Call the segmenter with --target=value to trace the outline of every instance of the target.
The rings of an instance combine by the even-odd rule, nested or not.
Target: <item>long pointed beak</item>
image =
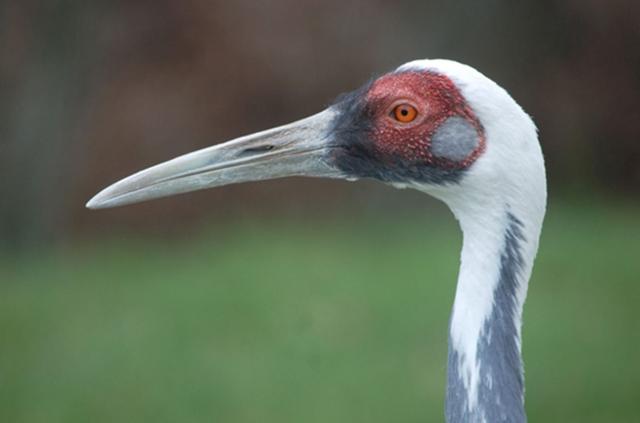
[[[244,182],[295,176],[342,178],[342,173],[331,165],[327,160],[331,142],[331,128],[336,112],[330,108],[322,112],[290,124],[256,133],[187,154],[138,172],[106,188],[92,198],[85,206],[91,209],[108,208],[208,188]]]

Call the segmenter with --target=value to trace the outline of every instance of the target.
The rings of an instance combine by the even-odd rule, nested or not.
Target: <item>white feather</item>
[[[477,403],[481,363],[477,359],[477,349],[482,329],[493,308],[494,291],[499,279],[500,255],[504,245],[504,231],[508,224],[506,218],[508,210],[522,221],[526,243],[522,245],[525,262],[516,301],[517,312],[514,317],[518,336],[517,342],[520,347],[521,314],[546,206],[546,180],[543,158],[537,136],[537,131],[531,119],[505,90],[473,68],[454,61],[437,59],[412,61],[397,69],[403,71],[414,69],[427,70],[444,75],[453,81],[484,127],[486,139],[486,150],[471,166],[460,183],[443,186],[424,185],[416,187],[442,200],[449,206],[459,222],[464,235],[460,270],[450,328],[452,344],[461,360],[461,376],[468,393],[467,406],[472,410]]]

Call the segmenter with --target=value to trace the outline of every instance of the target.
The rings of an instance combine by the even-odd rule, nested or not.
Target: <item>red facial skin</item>
[[[463,169],[469,166],[481,155],[485,148],[485,139],[483,127],[453,82],[447,77],[430,72],[410,71],[385,75],[374,82],[366,96],[366,101],[373,111],[373,127],[371,136],[380,157],[392,159],[401,158],[411,163],[425,164],[447,169]],[[437,128],[449,118],[455,116],[462,117],[472,124],[478,133],[479,142],[474,151],[461,161],[456,161],[434,156],[431,152],[431,139]],[[393,109],[403,103],[410,104],[418,111],[416,118],[408,123],[399,122],[394,116]]]

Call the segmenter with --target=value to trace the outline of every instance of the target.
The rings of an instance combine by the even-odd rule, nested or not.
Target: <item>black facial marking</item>
[[[372,84],[373,79],[358,89],[354,91],[340,95],[331,106],[337,113],[330,131],[333,137],[332,146],[332,163],[349,176],[375,178],[377,164],[369,136],[372,130],[372,120],[373,116],[364,99]]]

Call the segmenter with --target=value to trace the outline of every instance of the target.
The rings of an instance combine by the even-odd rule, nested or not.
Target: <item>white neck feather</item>
[[[460,224],[464,238],[458,282],[450,325],[450,352],[447,418],[450,423],[476,423],[500,421],[519,423],[525,422],[520,354],[521,316],[546,206],[546,181],[543,157],[533,122],[505,90],[471,67],[447,60],[424,60],[407,63],[402,68],[428,69],[448,76],[454,82],[481,122],[485,131],[486,150],[468,170],[459,183],[443,186],[424,185],[417,188],[443,200],[450,207]],[[516,247],[514,253],[518,262],[507,300],[501,300],[505,255],[510,253],[509,239]],[[503,376],[508,373],[520,382],[512,390],[493,386],[501,381],[493,376]],[[500,326],[500,337],[511,332],[515,339],[492,339],[492,325]],[[504,343],[514,346],[516,358],[507,357],[509,348]],[[483,358],[481,348],[495,353]],[[464,388],[452,391],[451,384],[458,384],[455,388]],[[494,355],[497,362],[488,363]],[[492,320],[499,315],[499,324]]]
[[[463,232],[463,245],[457,286],[450,324],[450,347],[458,353],[460,374],[463,383],[468,392],[467,405],[470,410],[476,406],[480,374],[480,364],[477,358],[478,343],[483,329],[494,307],[494,293],[498,285],[500,272],[500,257],[504,244],[504,234],[508,225],[506,210],[497,209],[479,219],[460,210],[454,211]],[[520,288],[526,292],[526,282]],[[520,327],[519,320],[515,326]]]
[[[456,398],[457,406],[465,408],[470,416],[484,416],[492,413],[488,408],[506,399],[492,398],[502,389],[509,389],[519,403],[508,405],[513,408],[523,406],[523,385],[492,387],[493,381],[520,380],[522,371],[520,359],[522,312],[539,237],[541,227],[530,219],[522,218],[523,212],[508,202],[497,202],[492,209],[484,208],[484,213],[480,216],[470,210],[468,201],[463,208],[450,204],[463,230],[463,245],[457,286],[450,324],[450,354],[458,360],[448,366],[456,366],[455,373],[460,380],[454,382],[463,386],[466,398]],[[515,342],[517,357],[509,356],[514,352],[503,348],[503,343],[497,349],[494,343],[502,343],[500,339],[492,339],[493,336],[512,337],[509,342]],[[509,249],[518,248],[510,251],[517,256],[508,259]],[[487,356],[487,349],[496,355]],[[504,372],[514,372],[506,376]],[[491,391],[482,393],[483,389]]]

